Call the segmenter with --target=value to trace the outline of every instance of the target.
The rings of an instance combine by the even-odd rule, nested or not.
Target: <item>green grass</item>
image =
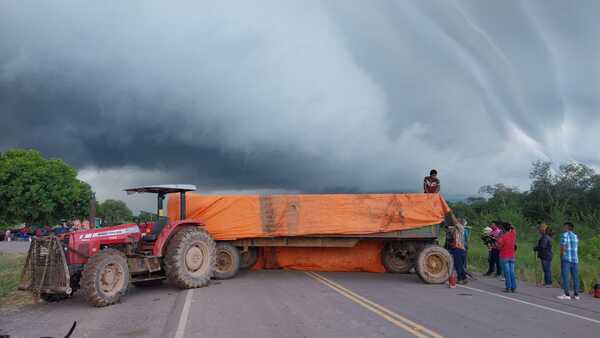
[[[0,300],[12,294],[17,288],[22,268],[25,262],[26,256],[25,254],[14,254],[0,253]]]
[[[517,229],[518,233],[516,265],[517,277],[520,280],[543,283],[543,274],[540,262],[534,254],[533,247],[537,244],[538,236],[535,229]],[[594,287],[600,278],[600,249],[596,244],[600,239],[599,235],[592,237],[582,237],[580,234],[580,248],[579,263],[581,286],[582,290],[589,293]],[[481,228],[473,227],[470,241],[467,262],[471,271],[486,272],[488,267],[488,250],[482,242],[479,237],[481,233]],[[558,238],[559,234],[554,235],[553,250],[553,259],[552,270],[554,285],[558,287],[561,285],[559,248]]]

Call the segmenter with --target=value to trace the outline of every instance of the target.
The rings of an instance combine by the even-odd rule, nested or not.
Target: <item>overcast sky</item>
[[[125,197],[120,189],[137,184],[193,183],[204,193],[263,192],[420,191],[423,178],[431,168],[439,169],[443,192],[450,197],[475,194],[481,185],[501,182],[527,189],[530,163],[537,159],[559,162],[575,160],[600,168],[600,1],[451,1],[287,1],[38,1],[12,0],[0,2],[0,151],[16,146],[39,149],[45,156],[62,158],[80,169],[80,177],[90,183],[100,199]],[[142,206],[130,198],[126,199],[135,210]]]

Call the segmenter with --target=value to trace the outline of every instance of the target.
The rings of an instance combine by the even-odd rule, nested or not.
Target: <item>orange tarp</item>
[[[376,240],[369,240],[367,241],[360,241],[356,246],[347,248],[343,247],[304,248],[300,247],[265,247],[260,251],[259,260],[252,270],[267,269],[280,269],[314,271],[349,271],[372,272],[385,272],[385,269],[381,262],[381,251],[383,247],[383,242]]]
[[[186,206],[188,219],[195,219],[205,224],[207,231],[217,240],[232,240],[246,238],[290,236],[329,235],[343,234],[348,235],[370,234],[416,228],[441,223],[450,209],[440,194],[340,194],[320,195],[314,194],[278,195],[221,195],[203,195],[188,193]],[[168,201],[168,214],[171,219],[179,219],[179,196],[173,194]]]

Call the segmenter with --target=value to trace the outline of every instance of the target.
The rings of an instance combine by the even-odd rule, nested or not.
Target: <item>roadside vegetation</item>
[[[553,279],[556,286],[560,284],[559,236],[563,229],[563,223],[569,221],[575,224],[575,231],[579,237],[579,264],[582,287],[588,293],[600,279],[600,176],[591,168],[579,163],[570,163],[562,165],[555,172],[551,163],[538,161],[533,164],[530,174],[531,186],[529,191],[521,192],[517,188],[498,184],[491,186],[483,186],[480,191],[488,198],[470,198],[463,202],[450,204],[454,211],[460,217],[465,217],[473,228],[469,243],[468,262],[470,268],[480,272],[486,272],[488,252],[480,239],[482,229],[494,220],[514,223],[518,236],[516,268],[519,279],[540,283],[542,276],[541,267],[533,251],[539,237],[536,226],[538,222],[544,222],[550,225],[554,231],[553,244]]]
[[[25,254],[9,254],[0,252],[0,305],[5,303],[8,297],[12,295],[16,290],[18,285],[22,268],[25,262],[26,256]]]

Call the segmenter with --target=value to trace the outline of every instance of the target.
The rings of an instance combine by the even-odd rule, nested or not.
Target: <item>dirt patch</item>
[[[36,303],[32,293],[23,291],[19,291],[17,290],[2,298],[0,298],[0,313],[7,313],[14,312],[20,310],[24,306],[34,304]]]

